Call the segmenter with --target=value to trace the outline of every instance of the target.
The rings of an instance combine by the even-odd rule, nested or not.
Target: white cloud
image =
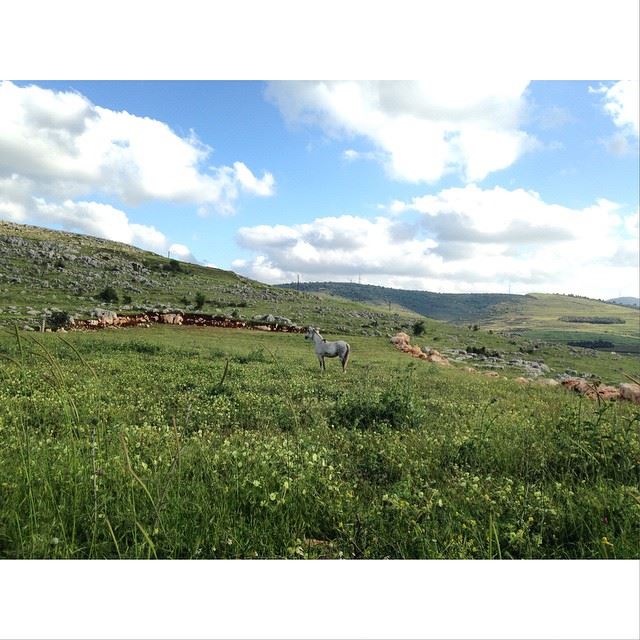
[[[266,196],[273,194],[274,178],[269,172],[259,179],[240,161],[232,166],[210,167],[206,172],[201,167],[211,154],[211,149],[199,141],[193,132],[186,138],[179,137],[164,122],[96,106],[78,93],[58,92],[34,86],[20,87],[10,82],[3,82],[0,86],[0,176],[16,174],[36,182],[42,195],[73,196],[94,192],[116,196],[129,205],[151,200],[191,203],[231,211],[240,189],[253,195]]]
[[[619,204],[602,199],[583,209],[572,209],[543,201],[537,192],[497,188],[484,190],[474,184],[462,188],[448,189],[407,202],[394,201],[394,215],[370,219],[354,216],[319,218],[305,224],[249,227],[239,229],[238,242],[258,254],[254,259],[236,261],[233,267],[245,275],[269,282],[294,281],[298,274],[305,280],[360,280],[372,284],[439,291],[506,291],[510,284],[512,292],[549,291],[613,297],[621,290],[637,290],[638,260],[637,224],[633,215],[622,216]]]
[[[0,87],[0,216],[18,222],[31,222],[48,226],[52,225],[134,245],[161,253],[169,251],[178,258],[196,262],[188,246],[171,244],[155,227],[133,223],[118,203],[133,205],[146,201],[183,203],[196,205],[198,214],[204,216],[214,211],[232,214],[241,192],[264,197],[274,194],[275,180],[267,171],[258,179],[243,162],[236,162],[231,166],[204,166],[212,151],[191,132],[187,137],[179,137],[165,122],[96,106],[79,93],[55,91],[34,86],[20,87],[10,82],[1,82]],[[114,200],[115,204],[94,201],[99,199]]]
[[[257,179],[244,163],[240,162],[235,162],[233,166],[235,174],[235,178],[246,191],[261,196],[273,196],[275,181],[273,177],[270,173],[265,173],[262,179]]]
[[[636,81],[620,81],[608,87],[601,87],[598,92],[603,94],[604,108],[606,112],[610,115],[615,125],[620,128],[629,130],[637,138],[640,134],[640,124],[639,126],[640,112],[639,83]]]
[[[373,160],[384,161],[384,155],[379,153],[373,152],[360,152],[353,149],[347,149],[343,152],[343,156],[347,161],[366,160]]]
[[[595,88],[590,87],[589,92],[602,95],[602,107],[611,118],[618,131],[608,139],[603,142],[608,150],[615,155],[624,155],[633,151],[638,152],[638,142],[640,126],[640,84],[636,81],[619,81],[609,86],[605,85]]]
[[[346,159],[379,159],[393,178],[413,182],[436,182],[448,173],[458,172],[468,181],[480,181],[493,172],[509,167],[525,152],[535,146],[535,140],[518,127],[524,105],[527,82],[437,82],[371,81],[367,82],[275,82],[268,85],[266,97],[276,104],[289,123],[318,126],[329,136],[363,141],[373,145],[374,149],[365,151],[349,148],[343,152]]]

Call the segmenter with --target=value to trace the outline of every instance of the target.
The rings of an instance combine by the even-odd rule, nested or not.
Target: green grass
[[[321,375],[311,346],[300,335],[270,334],[241,330],[162,327],[60,335],[1,332],[0,337],[0,558],[635,558],[640,556],[638,470],[640,455],[638,407],[625,402],[598,404],[564,391],[490,378],[411,359],[393,349],[385,338],[351,336],[352,360],[346,376],[333,359]]]

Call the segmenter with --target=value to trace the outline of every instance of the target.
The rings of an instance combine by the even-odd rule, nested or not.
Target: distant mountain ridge
[[[618,297],[607,300],[607,302],[620,305],[627,306],[634,308],[640,308],[640,298],[632,297]]]
[[[456,322],[475,321],[492,318],[496,305],[504,303],[519,303],[527,296],[512,294],[489,293],[475,294],[437,293],[425,291],[397,289],[374,285],[338,282],[311,282],[309,283],[290,283],[277,286],[309,292],[322,292],[360,302],[378,304],[393,304],[434,319]]]

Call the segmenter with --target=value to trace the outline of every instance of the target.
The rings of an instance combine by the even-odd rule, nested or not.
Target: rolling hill
[[[83,235],[0,221],[0,324],[37,328],[43,315],[62,310],[81,318],[88,318],[97,307],[124,313],[155,310],[196,310],[199,297],[203,313],[249,319],[255,315],[270,314],[288,317],[294,324],[319,326],[328,333],[381,336],[408,329],[420,318],[429,318],[428,332],[441,336],[448,334],[466,341],[467,327],[474,327],[525,339],[640,354],[640,313],[637,309],[580,297],[545,294],[514,295],[498,294],[447,294],[403,290],[349,283],[311,283],[271,286],[245,278],[233,272],[180,262],[124,244]],[[105,290],[117,297],[105,302]]]
[[[570,295],[533,293],[525,295],[493,294],[451,294],[422,291],[394,289],[380,286],[333,282],[316,282],[281,285],[285,288],[325,294],[388,308],[400,307],[428,317],[458,324],[477,324],[486,329],[524,336],[529,338],[618,351],[640,353],[640,312],[636,309],[602,301]]]
[[[198,306],[196,300],[200,293],[203,303],[198,311],[208,314],[250,318],[255,315],[268,314],[283,316],[300,325],[313,324],[329,331],[380,335],[408,327],[417,320],[417,314],[401,309],[388,310],[348,300],[286,290],[245,278],[233,272],[177,261],[121,243],[78,234],[0,221],[0,324],[37,328],[43,315],[60,310],[81,318],[88,318],[97,307],[121,313],[157,310],[173,310],[194,311]]]

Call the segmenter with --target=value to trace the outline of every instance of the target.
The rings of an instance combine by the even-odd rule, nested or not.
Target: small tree
[[[419,320],[414,323],[413,328],[413,334],[416,336],[420,336],[424,334],[426,330],[424,320]]]
[[[197,292],[195,298],[195,308],[199,310],[203,307],[206,301],[205,295],[201,292]]]
[[[172,273],[186,273],[187,271],[180,262],[174,259],[170,259],[169,262],[163,265],[163,269]]]
[[[65,311],[57,311],[52,313],[48,320],[49,327],[55,330],[65,328],[71,324],[71,317],[69,313]]]
[[[99,293],[97,297],[101,300],[108,303],[113,302],[118,302],[119,297],[115,289],[111,286],[107,286]]]

